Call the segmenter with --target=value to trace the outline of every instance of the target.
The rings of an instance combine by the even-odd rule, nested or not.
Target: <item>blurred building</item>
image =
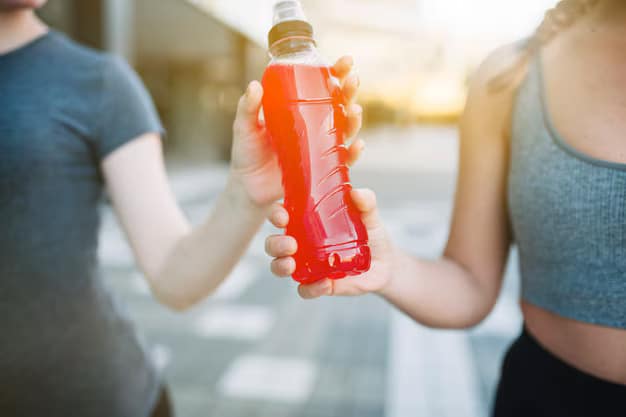
[[[51,0],[41,11],[41,15],[49,24],[85,44],[122,55],[135,66],[152,94],[168,132],[166,144],[168,152],[184,158],[213,159],[227,159],[230,150],[231,130],[237,101],[248,80],[260,77],[267,59],[264,48],[240,31],[202,9],[184,0]]]
[[[266,52],[266,34],[271,25],[273,0],[51,0],[41,13],[47,21],[83,43],[120,54],[134,64],[150,89],[168,131],[167,151],[187,158],[226,159],[229,154],[232,123],[238,98],[248,80],[260,78],[268,58]],[[488,51],[498,45],[528,35],[540,19],[543,11],[556,0],[528,0],[524,2],[503,2],[499,0],[327,0],[301,0],[308,16],[315,28],[318,47],[332,62],[344,53],[354,56],[361,81],[360,101],[364,106],[365,124],[406,124],[418,121],[454,121],[463,109],[469,76]]]
[[[500,0],[390,0],[300,0],[316,31],[316,39],[323,54],[333,60],[344,54],[355,56],[361,81],[360,100],[365,108],[366,123],[409,123],[417,121],[453,121],[464,108],[468,77],[488,52],[500,45],[528,35],[537,24],[544,10],[554,4],[555,0],[528,0],[524,2],[504,2]],[[258,44],[264,46],[267,31],[271,24],[271,9],[276,0],[187,0],[199,8],[216,17]]]

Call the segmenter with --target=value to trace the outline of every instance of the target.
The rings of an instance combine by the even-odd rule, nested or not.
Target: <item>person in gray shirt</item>
[[[120,313],[97,272],[99,208],[106,187],[139,264],[157,300],[175,310],[184,310],[208,296],[226,277],[262,223],[269,206],[281,197],[280,172],[258,115],[263,92],[259,82],[252,82],[240,101],[234,126],[232,162],[228,182],[206,222],[192,228],[177,204],[166,179],[160,139],[163,129],[149,96],[138,77],[123,60],[81,46],[45,26],[33,12],[46,0],[0,0],[0,216],[3,225],[0,237],[0,416],[82,416],[132,417],[170,414],[160,381],[129,321]],[[333,68],[343,82],[350,136],[360,130],[361,108],[353,103],[359,80],[349,75],[352,60],[342,57]],[[363,144],[356,140],[350,147],[350,159],[355,160]]]

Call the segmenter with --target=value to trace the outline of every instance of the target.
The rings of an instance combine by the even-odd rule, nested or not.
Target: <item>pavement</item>
[[[497,308],[484,323],[469,331],[431,330],[414,323],[376,296],[305,301],[298,298],[294,281],[274,278],[269,271],[269,260],[263,251],[264,237],[277,231],[267,224],[252,243],[246,255],[214,296],[184,314],[170,312],[152,299],[145,281],[137,269],[110,207],[104,207],[100,254],[105,281],[125,304],[157,367],[161,370],[171,390],[177,417],[418,417],[449,416],[488,417],[503,352],[520,330],[521,322],[517,301],[518,289],[514,253]],[[354,186],[366,186],[377,192],[381,215],[396,244],[419,256],[434,258],[441,252],[447,235],[454,188],[458,143],[455,129],[434,127],[382,127],[363,132],[368,148],[352,174]],[[227,177],[225,165],[187,166],[179,162],[170,165],[171,184],[188,217],[196,224],[207,216]]]

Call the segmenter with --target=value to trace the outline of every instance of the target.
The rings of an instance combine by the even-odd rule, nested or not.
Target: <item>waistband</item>
[[[535,337],[531,334],[526,326],[524,326],[521,334],[510,349],[511,353],[515,351],[522,354],[530,367],[534,369],[541,369],[546,376],[550,375],[562,381],[576,385],[588,389],[598,389],[605,393],[614,391],[620,393],[624,396],[624,403],[626,407],[626,385],[622,385],[605,380],[583,371],[567,363],[553,354],[543,347]]]

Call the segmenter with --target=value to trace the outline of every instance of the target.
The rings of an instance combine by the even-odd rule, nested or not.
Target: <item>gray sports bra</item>
[[[508,200],[512,230],[519,252],[523,300],[564,317],[584,322],[626,329],[626,165],[595,159],[580,152],[568,144],[555,129],[547,111],[541,62],[538,58],[533,61],[526,80],[519,89],[513,112],[511,159],[508,189]]]

